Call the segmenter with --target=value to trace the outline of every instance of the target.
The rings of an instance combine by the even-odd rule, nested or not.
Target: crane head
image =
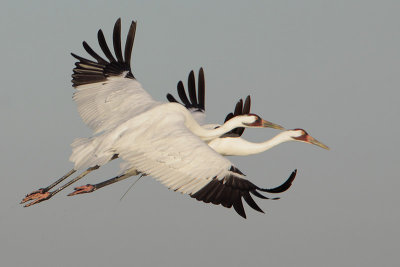
[[[291,135],[290,135],[293,140],[307,143],[319,146],[320,147],[329,150],[330,148],[314,138],[308,134],[305,130],[297,128],[298,129],[289,130],[291,133]]]
[[[241,117],[242,123],[244,127],[255,127],[268,128],[272,128],[282,130],[284,130],[285,129],[281,126],[277,124],[267,121],[263,119],[259,116],[255,114],[249,113],[250,114],[245,114],[237,117]]]

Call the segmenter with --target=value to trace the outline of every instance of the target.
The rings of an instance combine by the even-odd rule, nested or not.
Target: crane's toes
[[[95,191],[95,187],[93,185],[89,184],[86,185],[77,187],[74,188],[75,191],[67,195],[69,196],[73,196],[79,194],[90,193],[94,191]]]
[[[37,190],[32,192],[31,193],[26,195],[24,199],[19,203],[22,204],[30,200],[34,199],[41,194],[43,194],[47,192],[48,190],[45,188],[41,188]]]
[[[22,204],[26,202],[35,198],[36,198],[37,195],[43,194],[47,192],[48,190],[45,188],[41,188],[37,190],[32,192],[31,193],[26,195],[24,199],[19,203]]]
[[[43,192],[43,193],[35,191],[35,192],[32,193],[28,195],[22,200],[20,204],[22,204],[28,201],[33,200],[35,200],[25,205],[24,206],[24,207],[28,207],[41,202],[48,199],[52,196],[51,192]],[[38,191],[40,191],[39,189]]]

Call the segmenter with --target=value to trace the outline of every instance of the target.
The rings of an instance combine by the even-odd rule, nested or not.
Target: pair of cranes
[[[136,30],[136,22],[132,22],[129,29],[123,55],[121,45],[121,22],[119,18],[114,26],[113,37],[114,57],[107,44],[102,30],[98,30],[98,39],[100,47],[107,59],[100,56],[84,41],[82,46],[96,61],[91,60],[72,54],[77,60],[72,76],[72,83],[76,90],[73,97],[77,104],[79,113],[84,121],[95,133],[89,138],[78,138],[72,144],[72,154],[70,159],[74,164],[74,168],[62,177],[47,187],[35,191],[27,195],[21,202],[27,207],[49,199],[56,194],[106,163],[118,158],[123,160],[121,175],[94,185],[89,184],[77,187],[69,196],[92,192],[100,188],[139,174],[152,176],[170,189],[190,196],[206,203],[211,203],[229,208],[233,207],[240,216],[246,218],[242,198],[251,207],[259,212],[263,212],[251,196],[267,199],[261,192],[277,194],[286,191],[291,185],[296,175],[296,169],[283,184],[274,188],[260,188],[245,178],[244,174],[225,157],[231,155],[244,156],[263,152],[281,143],[289,141],[297,141],[309,143],[328,149],[325,145],[313,138],[305,131],[301,129],[286,130],[266,142],[254,143],[247,141],[241,137],[245,128],[272,128],[284,130],[281,126],[267,121],[255,114],[250,113],[250,95],[244,101],[240,100],[236,105],[234,112],[227,115],[224,124],[202,124],[205,115],[205,84],[203,68],[199,70],[197,91],[193,70],[188,76],[188,95],[182,82],[178,83],[177,89],[181,103],[170,94],[166,95],[169,103],[157,102],[144,90],[131,71],[130,61]],[[78,170],[84,170],[81,174],[55,190],[50,191]]]

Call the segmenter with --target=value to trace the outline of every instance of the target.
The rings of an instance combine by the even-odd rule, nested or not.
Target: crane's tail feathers
[[[80,169],[87,168],[95,166],[101,166],[113,159],[115,154],[111,151],[104,151],[98,150],[100,140],[91,138],[76,138],[71,145],[72,149],[72,153],[69,160],[75,164],[74,169],[78,170]]]

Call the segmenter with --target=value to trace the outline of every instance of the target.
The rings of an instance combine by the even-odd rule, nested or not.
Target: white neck
[[[186,127],[201,139],[204,141],[209,141],[219,137],[224,134],[238,127],[245,127],[242,123],[242,118],[240,117],[235,117],[231,119],[219,127],[214,129],[209,129],[205,128],[197,123],[197,122],[186,108],[184,113],[185,117],[185,123]]]
[[[274,137],[264,142],[258,143],[249,142],[242,138],[219,138],[210,142],[209,145],[211,147],[220,154],[227,156],[243,156],[257,154],[265,151],[275,146],[285,142],[291,141],[293,140],[290,135],[291,134],[289,131],[285,131],[280,133]]]

